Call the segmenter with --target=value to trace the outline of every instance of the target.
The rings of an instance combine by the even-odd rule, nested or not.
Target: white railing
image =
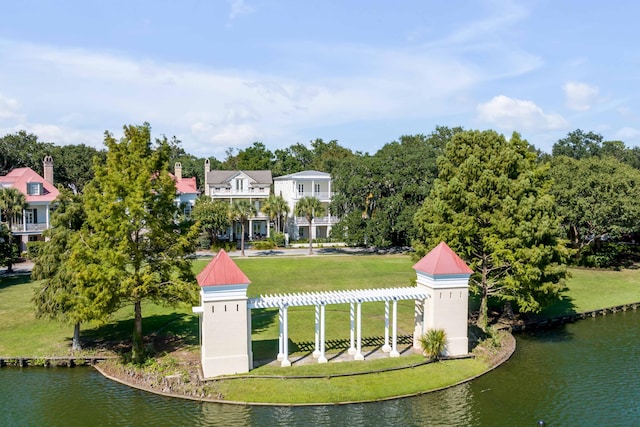
[[[219,195],[228,196],[238,196],[240,197],[245,196],[249,197],[254,196],[261,196],[268,197],[270,194],[270,185],[261,190],[258,188],[252,188],[240,190],[227,188],[213,189],[211,191],[211,196],[221,196]]]
[[[43,231],[47,229],[47,224],[45,223],[29,223],[27,224],[12,224],[11,231],[14,232],[24,232]]]
[[[298,199],[305,197],[314,197],[320,200],[331,200],[334,194],[333,192],[314,192],[307,191],[303,192],[296,192],[294,196]]]
[[[322,217],[314,217],[313,222],[314,225],[332,225],[338,223],[339,219],[335,216],[326,216]],[[304,217],[295,217],[295,224],[298,226],[309,226],[308,220]]]

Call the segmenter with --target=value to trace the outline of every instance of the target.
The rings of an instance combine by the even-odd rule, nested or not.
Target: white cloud
[[[230,6],[229,20],[233,20],[240,15],[252,13],[254,12],[254,8],[246,4],[244,0],[229,0]]]
[[[0,120],[15,119],[21,120],[23,117],[18,111],[20,106],[17,100],[3,96],[0,92]]]
[[[578,111],[585,111],[589,110],[596,99],[600,90],[597,87],[589,85],[585,83],[573,82],[568,82],[563,87],[566,98],[566,104],[568,108]]]
[[[562,116],[555,114],[547,114],[532,101],[522,100],[508,97],[500,94],[484,104],[477,105],[478,119],[502,129],[519,131],[528,130],[541,131],[561,129],[567,126],[567,122]]]
[[[635,128],[631,127],[624,127],[620,129],[615,133],[615,139],[627,142],[635,141],[636,143],[640,138],[640,129]]]

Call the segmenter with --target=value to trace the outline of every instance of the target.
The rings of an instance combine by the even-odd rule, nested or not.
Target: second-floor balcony
[[[322,226],[323,225],[333,225],[339,222],[339,218],[336,216],[323,216],[319,217],[313,217],[313,224]],[[308,220],[304,217],[295,217],[295,224],[298,226],[308,226],[309,224]]]
[[[270,187],[268,186],[263,188],[259,187],[244,189],[220,188],[211,188],[210,194],[213,197],[268,197],[270,194]]]
[[[332,198],[334,193],[332,192],[316,192],[306,191],[304,192],[296,192],[295,195],[296,199],[300,199],[304,197],[313,197],[322,201],[330,201]]]
[[[37,232],[42,232],[48,228],[46,223],[37,223],[17,224],[13,223],[10,230],[14,233]]]

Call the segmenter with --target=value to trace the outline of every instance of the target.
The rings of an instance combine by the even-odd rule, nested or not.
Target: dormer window
[[[30,182],[28,183],[27,184],[27,194],[30,195],[42,195],[43,193],[43,187],[42,183],[38,182]]]
[[[236,182],[236,190],[239,191],[243,191],[244,189],[244,180],[242,179],[237,179]]]

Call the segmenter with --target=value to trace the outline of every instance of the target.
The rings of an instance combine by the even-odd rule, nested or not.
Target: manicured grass
[[[630,269],[618,271],[587,269],[571,269],[572,278],[568,282],[568,290],[563,293],[561,300],[545,309],[541,314],[544,317],[550,318],[563,315],[583,312],[630,303],[640,302],[640,270]]]
[[[366,375],[325,378],[292,379],[252,378],[241,378],[219,381],[210,387],[209,391],[220,395],[226,400],[248,402],[263,402],[287,404],[328,403],[375,400],[384,398],[414,394],[449,386],[474,376],[486,370],[486,365],[474,359],[444,361],[423,365],[408,369],[383,372]],[[373,366],[374,361],[369,362],[341,362],[333,365],[346,369],[354,369],[353,364]],[[323,365],[326,371],[328,365]]]

